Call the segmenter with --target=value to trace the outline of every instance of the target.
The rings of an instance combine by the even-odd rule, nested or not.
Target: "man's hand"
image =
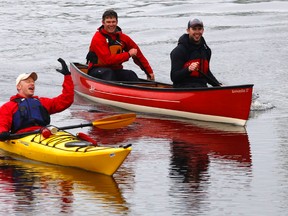
[[[200,70],[199,69],[199,62],[194,62],[190,64],[188,68],[189,72],[196,71]]]
[[[128,51],[128,52],[131,57],[135,57],[137,54],[137,49],[133,48]]]
[[[147,75],[147,80],[149,80],[154,81],[155,79],[154,73]],[[149,75],[150,75],[150,76],[149,77]]]
[[[55,70],[63,74],[64,75],[71,75],[70,71],[68,69],[67,65],[63,59],[61,58],[58,59],[58,60],[61,64],[62,65],[62,69],[60,70],[61,69],[57,69]]]

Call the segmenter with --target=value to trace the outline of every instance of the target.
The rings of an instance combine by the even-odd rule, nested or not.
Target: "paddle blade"
[[[134,113],[129,113],[125,114],[121,114],[108,117],[103,118],[99,120],[92,122],[93,126],[94,126],[101,129],[115,129],[127,126],[128,125],[135,121],[136,117],[136,114]]]

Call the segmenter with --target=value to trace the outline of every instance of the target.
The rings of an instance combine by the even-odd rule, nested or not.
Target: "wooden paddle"
[[[90,127],[96,127],[102,129],[115,129],[119,128],[124,127],[130,124],[134,121],[136,117],[136,113],[128,113],[126,114],[120,114],[112,116],[101,118],[103,119],[96,120],[90,123],[75,125],[60,127],[56,129],[60,130],[64,130],[77,128]],[[41,132],[42,128],[38,130],[32,131],[16,134],[10,134],[9,138],[7,139],[16,139],[24,137],[28,135],[36,134],[40,132]]]

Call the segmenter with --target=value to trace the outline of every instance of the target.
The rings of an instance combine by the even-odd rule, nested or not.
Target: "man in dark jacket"
[[[211,49],[207,45],[203,37],[204,28],[202,20],[197,19],[193,19],[188,22],[187,34],[183,34],[178,40],[178,44],[172,51],[170,55],[171,63],[171,78],[174,87],[179,88],[188,88],[207,87],[207,83],[213,86],[219,86],[221,85],[211,72],[209,64],[211,56]]]

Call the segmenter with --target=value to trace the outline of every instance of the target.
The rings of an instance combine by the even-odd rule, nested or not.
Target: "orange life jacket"
[[[108,35],[101,32],[101,34],[105,36],[108,44],[109,48],[111,54],[119,54],[123,52],[123,46],[120,40],[119,36],[118,34],[116,40],[114,40]],[[89,51],[86,57],[87,61],[86,64],[90,63],[89,62],[93,63],[94,66],[100,67],[104,65],[99,59],[96,53],[92,51]]]

